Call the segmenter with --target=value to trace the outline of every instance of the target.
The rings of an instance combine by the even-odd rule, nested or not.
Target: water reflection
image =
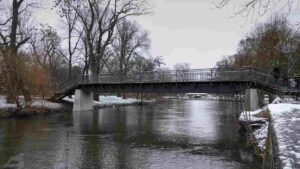
[[[234,103],[211,102],[195,100],[172,100],[160,104],[141,106],[134,106],[110,108],[84,112],[76,112],[24,120],[18,120],[0,121],[0,166],[4,166],[9,159],[21,153],[24,153],[24,168],[39,168],[54,169],[117,168],[131,169],[138,168],[201,168],[205,169],[214,168],[258,168],[255,161],[243,161],[241,154],[245,155],[239,148],[243,144],[238,133],[238,114],[241,110],[241,105]]]

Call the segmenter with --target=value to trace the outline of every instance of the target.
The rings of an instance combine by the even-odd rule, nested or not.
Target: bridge
[[[244,67],[242,68],[220,68],[200,69],[178,70],[167,70],[147,72],[140,72],[130,73],[124,76],[113,75],[106,73],[99,76],[97,80],[89,80],[90,78],[78,81],[74,81],[74,83],[57,93],[52,98],[52,100],[59,100],[75,93],[75,97],[73,110],[89,110],[93,108],[93,93],[175,93],[204,93],[227,94],[245,94],[249,109],[253,110],[258,108],[258,99],[257,88],[267,93],[274,94],[280,94],[291,93],[296,95],[300,94],[297,89],[287,89],[286,81],[285,83],[282,78],[275,79],[271,73],[257,68],[249,67]]]

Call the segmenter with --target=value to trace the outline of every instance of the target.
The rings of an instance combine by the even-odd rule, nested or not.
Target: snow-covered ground
[[[251,112],[243,112],[240,117],[240,121],[245,121],[250,120],[252,125],[260,125],[260,128],[254,131],[253,134],[257,142],[258,147],[263,151],[265,150],[266,142],[268,131],[269,123],[267,119],[262,117],[258,117],[259,113],[263,111],[269,109],[270,115],[278,143],[280,161],[281,159],[283,169],[300,169],[300,104],[282,103],[280,102],[284,102],[287,100],[281,100],[280,98],[276,98],[272,104],[270,104],[264,108]],[[256,124],[257,121],[263,122],[265,123],[260,123]]]
[[[279,147],[279,156],[281,160],[284,169],[296,169],[300,168],[300,104],[289,104],[283,103],[285,104],[273,104],[267,105],[271,113],[272,121],[277,138]]]
[[[100,101],[94,101],[95,104],[101,106],[118,105],[128,105],[132,104],[139,103],[142,101],[139,99],[128,98],[124,99],[120,97],[114,96],[101,96],[99,97]],[[74,103],[74,96],[71,97],[73,98],[70,98],[66,97],[62,99],[65,101]],[[143,102],[153,102],[156,100],[143,100]]]

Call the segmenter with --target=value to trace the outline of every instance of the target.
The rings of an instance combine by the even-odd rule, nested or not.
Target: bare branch
[[[247,18],[245,19],[248,19],[252,14],[252,19],[254,16],[259,17],[264,16],[267,12],[281,5],[281,9],[279,10],[283,10],[283,8],[288,9],[288,15],[292,10],[293,6],[296,2],[292,0],[246,0],[248,1],[244,1],[238,2],[239,9],[236,11],[234,11],[234,16],[239,15]],[[229,6],[229,3],[233,0],[221,0],[216,5],[217,8],[224,8],[225,6]],[[284,4],[284,5],[281,4],[285,3]]]
[[[17,45],[17,49],[21,47],[23,45],[29,41],[30,37],[28,37],[26,38],[18,43],[17,43],[16,47]]]

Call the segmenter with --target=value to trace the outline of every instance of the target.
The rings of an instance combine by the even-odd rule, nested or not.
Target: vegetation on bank
[[[71,107],[67,104],[57,103],[38,99],[40,98],[35,98],[35,101],[31,101],[30,104],[24,105],[24,101],[22,101],[22,107],[19,107],[14,104],[8,104],[6,98],[6,97],[1,96],[0,99],[0,119],[19,118],[24,118],[41,115],[45,115],[62,112],[62,111],[69,110]]]
[[[46,115],[57,111],[59,110],[54,110],[49,108],[41,107],[25,107],[27,108],[19,109],[12,108],[4,109],[0,109],[0,119],[18,118],[25,118],[40,115]]]

